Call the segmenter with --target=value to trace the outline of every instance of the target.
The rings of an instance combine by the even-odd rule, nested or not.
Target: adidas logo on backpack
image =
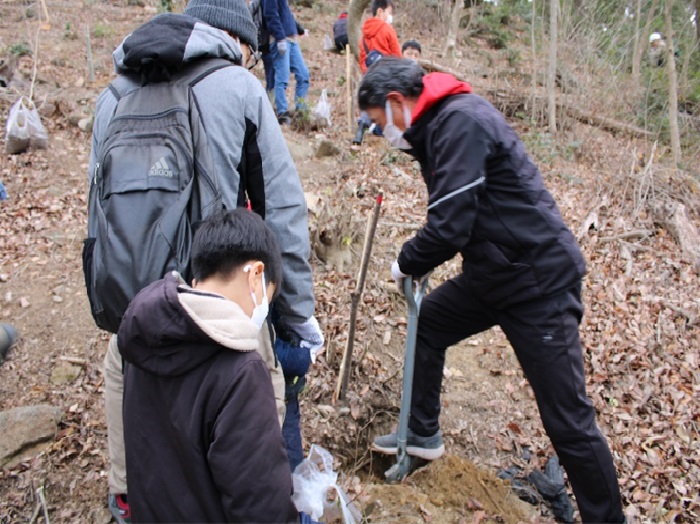
[[[148,177],[163,177],[170,178],[174,176],[173,170],[168,167],[165,157],[161,155],[161,158],[157,162],[152,165],[148,172]]]

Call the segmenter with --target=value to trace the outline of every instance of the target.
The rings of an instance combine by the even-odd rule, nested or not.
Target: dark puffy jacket
[[[338,51],[344,51],[348,44],[347,21],[348,17],[347,13],[343,12],[336,20],[333,25],[333,34],[335,46]]]
[[[217,295],[198,292],[187,287],[172,274],[154,283],[137,295],[126,312],[118,334],[119,349],[125,361],[124,412],[124,431],[130,502],[134,522],[207,522],[276,523],[299,522],[300,516],[291,500],[292,479],[278,418],[269,370],[258,353],[260,331],[237,305]]]
[[[473,295],[495,307],[503,307],[557,293],[577,283],[585,272],[585,262],[573,236],[565,224],[551,195],[544,186],[540,172],[526,153],[523,143],[499,111],[484,99],[472,93],[469,84],[457,81],[452,75],[434,73],[424,76],[424,89],[413,111],[412,124],[403,135],[413,148],[412,154],[419,161],[429,193],[427,222],[414,238],[405,243],[398,258],[400,268],[405,274],[422,275],[459,253],[463,255],[463,271],[468,278]]]
[[[289,37],[297,36],[297,27],[295,19],[291,11],[287,0],[262,0],[263,11],[263,15],[265,23],[269,32],[275,40],[279,41]]]

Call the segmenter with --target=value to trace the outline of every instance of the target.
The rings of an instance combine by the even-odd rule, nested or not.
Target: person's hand
[[[286,53],[287,49],[287,41],[288,40],[284,39],[283,40],[279,40],[276,42],[277,46],[277,50],[280,55],[284,55]]]
[[[397,260],[395,260],[391,267],[391,275],[395,282],[400,293],[403,293],[403,282],[405,278],[410,276],[402,272],[400,268]]]
[[[309,350],[312,362],[315,362],[315,358],[324,345],[325,341],[323,334],[316,318],[313,316],[301,323],[291,323],[286,326],[287,330],[291,332],[292,336],[295,336],[299,341],[298,345]]]
[[[391,271],[392,277],[395,281],[400,293],[402,294],[404,293],[403,282],[404,284],[404,279],[410,276],[402,272],[400,268],[397,260],[395,260],[391,267]],[[432,270],[424,275],[418,276],[413,276],[413,280],[417,287],[417,288],[421,288],[425,282],[430,276],[432,274]]]

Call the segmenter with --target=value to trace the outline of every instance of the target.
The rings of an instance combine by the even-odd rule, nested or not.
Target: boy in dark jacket
[[[126,312],[118,334],[118,346],[125,362],[124,429],[132,522],[299,522],[301,517],[291,500],[292,483],[274,398],[270,372],[260,353],[271,349],[260,346],[270,339],[262,336],[270,302],[281,283],[281,255],[275,236],[257,214],[241,208],[217,215],[201,223],[195,234],[192,250],[193,285],[189,288],[176,272],[146,287],[136,296]]]
[[[513,347],[534,392],[545,428],[571,483],[584,523],[621,523],[624,519],[617,477],[608,445],[595,423],[595,411],[585,391],[585,376],[578,328],[583,312],[580,294],[585,265],[582,254],[521,140],[499,112],[484,99],[471,93],[470,85],[444,73],[426,74],[411,60],[384,58],[369,70],[359,88],[359,106],[382,126],[387,141],[418,159],[429,194],[427,221],[415,237],[405,243],[390,271],[401,290],[404,277],[411,275],[419,279],[458,253],[463,257],[462,273],[439,286],[424,298],[420,307],[407,454],[433,460],[445,452],[439,427],[441,385],[446,347],[499,324]],[[397,433],[376,438],[372,448],[383,453],[397,453]]]

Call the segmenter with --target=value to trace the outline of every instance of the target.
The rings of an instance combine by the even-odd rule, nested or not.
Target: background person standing
[[[307,109],[306,99],[310,83],[309,71],[304,61],[298,41],[298,27],[287,0],[263,0],[263,14],[266,26],[271,35],[270,46],[270,53],[274,74],[274,98],[278,121],[282,125],[291,125],[291,115],[289,111],[286,92],[290,78],[290,72],[294,73],[296,82],[294,102],[296,111]]]

